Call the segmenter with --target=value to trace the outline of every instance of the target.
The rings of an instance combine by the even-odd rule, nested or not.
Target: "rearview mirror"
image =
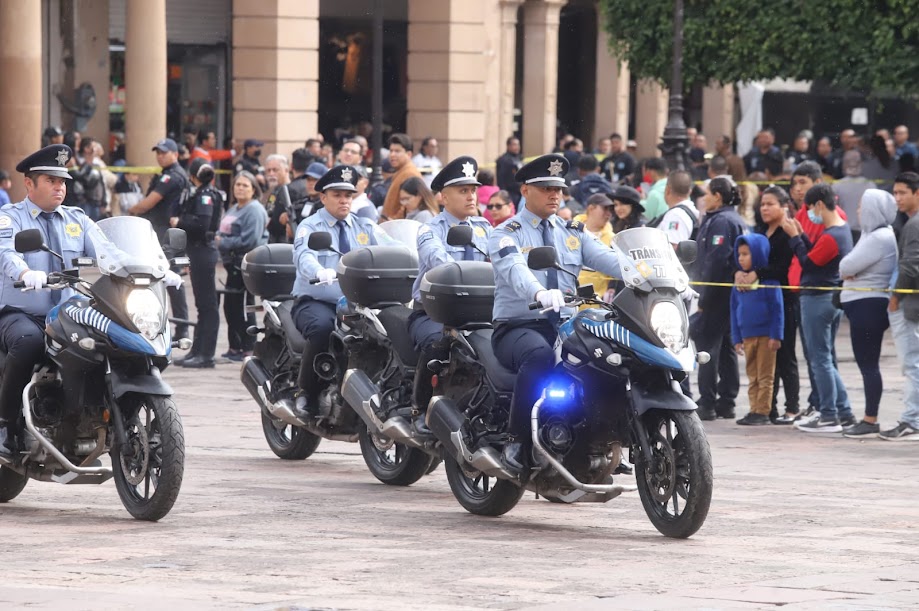
[[[15,236],[14,245],[16,252],[23,253],[45,250],[47,248],[44,243],[42,232],[38,229],[28,229],[18,232]]]
[[[183,229],[175,228],[168,228],[166,234],[166,243],[173,256],[177,255],[185,251],[187,244],[187,234]]]
[[[692,240],[685,240],[678,243],[676,250],[676,254],[681,263],[691,264],[696,260],[698,249],[696,241]]]
[[[530,250],[527,256],[527,263],[529,268],[535,270],[543,270],[558,267],[556,248],[549,246],[543,246],[541,247],[535,247]]]
[[[318,251],[331,250],[332,246],[332,237],[330,233],[326,232],[314,232],[309,236],[307,245],[310,250]]]
[[[448,230],[447,239],[447,244],[451,246],[465,246],[473,244],[473,228],[468,225],[455,225]]]

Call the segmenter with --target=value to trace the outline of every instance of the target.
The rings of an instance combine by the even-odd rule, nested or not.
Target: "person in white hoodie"
[[[844,437],[855,438],[874,436],[879,432],[878,411],[883,389],[879,360],[884,333],[889,326],[887,311],[889,296],[883,289],[888,287],[897,268],[898,252],[896,239],[891,225],[897,214],[896,202],[890,193],[877,189],[868,189],[863,193],[858,209],[861,237],[851,252],[840,261],[839,270],[844,282],[840,297],[841,305],[849,321],[852,347],[864,383],[866,406],[865,416],[861,421],[843,431]]]

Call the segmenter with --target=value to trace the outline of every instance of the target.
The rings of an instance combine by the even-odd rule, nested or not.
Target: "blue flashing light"
[[[567,391],[560,389],[551,389],[551,387],[548,391],[548,397],[555,399],[564,399],[567,395]]]

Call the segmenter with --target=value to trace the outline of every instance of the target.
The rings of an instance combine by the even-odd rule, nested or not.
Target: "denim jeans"
[[[907,384],[905,390],[905,402],[906,408],[898,420],[915,428],[919,428],[919,323],[904,319],[902,310],[897,311],[888,313],[891,329],[904,374],[907,379]]]
[[[838,370],[834,363],[834,345],[837,331],[842,312],[833,305],[831,293],[801,296],[802,329],[806,340],[808,355],[820,401],[819,409],[823,418],[849,418],[852,413],[846,390]]]

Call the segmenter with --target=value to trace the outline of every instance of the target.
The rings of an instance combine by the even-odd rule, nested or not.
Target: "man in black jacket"
[[[521,198],[520,187],[515,178],[517,171],[523,166],[523,162],[520,156],[521,148],[521,144],[519,139],[512,136],[507,139],[506,144],[506,152],[496,160],[496,179],[499,189],[507,191],[511,196],[515,204],[519,204]]]

